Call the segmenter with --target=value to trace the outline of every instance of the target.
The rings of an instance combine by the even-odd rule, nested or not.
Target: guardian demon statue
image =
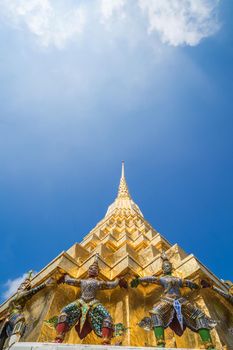
[[[72,278],[68,275],[64,276],[61,282],[70,285],[80,287],[81,291],[80,298],[69,304],[63,308],[59,316],[56,328],[57,334],[55,342],[62,343],[66,334],[74,325],[80,339],[83,339],[93,330],[96,335],[102,338],[102,342],[104,345],[109,344],[113,335],[113,323],[111,315],[107,310],[96,298],[97,294],[99,290],[112,289],[116,288],[118,285],[121,287],[127,288],[127,282],[123,279],[117,279],[111,282],[101,281],[97,279],[99,272],[98,259],[98,255],[96,255],[94,263],[88,268],[88,277],[85,279],[78,279]]]
[[[153,329],[157,342],[157,347],[165,347],[164,329],[169,326],[177,335],[181,336],[186,328],[187,327],[193,331],[199,333],[204,345],[206,349],[214,350],[214,346],[210,335],[210,331],[216,324],[216,322],[209,318],[202,310],[185,298],[181,296],[181,291],[179,290],[183,287],[188,287],[191,289],[196,289],[200,288],[197,284],[189,280],[176,277],[172,275],[172,264],[164,253],[161,256],[163,261],[162,268],[164,276],[159,278],[152,276],[136,278],[131,281],[131,287],[136,287],[142,282],[157,284],[163,287],[164,291],[159,301],[155,304],[150,312],[150,317],[144,317],[138,325],[147,330]]]

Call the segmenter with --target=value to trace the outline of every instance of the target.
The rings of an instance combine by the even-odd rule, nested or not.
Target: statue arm
[[[108,282],[103,281],[99,281],[99,289],[105,290],[109,289],[113,289],[117,287],[119,284],[119,279],[115,279],[114,281],[106,281]]]
[[[232,295],[229,293],[225,292],[219,288],[215,286],[212,286],[212,289],[217,293],[222,296],[232,304],[233,304],[233,295]]]
[[[68,275],[65,275],[60,283],[64,283],[72,286],[80,286],[81,282],[81,279],[72,278]]]
[[[195,283],[190,280],[187,279],[183,279],[182,282],[182,287],[187,287],[191,289],[198,289],[200,288],[198,284]]]
[[[99,289],[113,289],[117,287],[118,285],[121,288],[127,289],[128,288],[128,284],[124,277],[118,277],[120,278],[116,278],[115,280],[110,282],[110,281],[107,282],[103,281],[99,281]]]
[[[212,284],[214,283],[211,281],[206,280],[202,280],[201,282],[202,288],[210,288],[216,292],[218,294],[222,296],[227,300],[233,305],[233,296],[230,291],[226,292],[219,288]]]
[[[9,313],[11,313],[12,310],[14,306],[14,297],[10,302],[8,308]]]
[[[40,285],[30,289],[31,290],[21,292],[18,298],[26,301],[43,289],[46,287],[53,287],[57,283],[53,277],[52,277],[48,279],[43,283],[41,284]]]
[[[140,284],[141,283],[149,283],[160,284],[160,279],[154,276],[146,276],[144,277],[139,277],[138,279]]]
[[[32,296],[36,294],[40,291],[44,289],[46,286],[46,282],[45,282],[41,284],[40,285],[33,288],[27,291],[23,292],[21,296],[20,295],[20,299],[22,299],[29,300]]]
[[[138,277],[134,278],[131,282],[131,286],[132,288],[136,288],[140,283],[145,283],[160,284],[160,278],[158,278],[154,276],[146,276],[144,277]]]

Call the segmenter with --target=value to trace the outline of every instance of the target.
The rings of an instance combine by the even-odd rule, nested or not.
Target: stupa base
[[[120,346],[108,345],[104,346],[100,345],[96,345],[76,344],[66,344],[44,343],[40,343],[22,342],[18,342],[20,343],[16,343],[9,349],[12,350],[104,350],[155,350],[156,348],[154,347],[144,347],[124,346]],[[178,348],[174,349],[170,348],[159,348],[157,349],[163,350],[161,349],[168,350],[178,350]],[[197,349],[188,349],[183,348],[179,350],[199,350]]]

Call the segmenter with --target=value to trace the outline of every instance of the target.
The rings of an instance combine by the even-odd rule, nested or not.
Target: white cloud
[[[153,32],[157,32],[162,42],[175,46],[184,45],[184,44],[193,46],[198,44],[202,39],[215,33],[219,28],[215,13],[219,0],[139,0],[140,7],[146,14],[149,22],[148,31],[149,33]]]
[[[14,279],[10,279],[5,283],[3,287],[4,287],[3,297],[4,299],[8,299],[10,297],[15,293],[22,282],[28,277],[28,273],[24,273],[23,275],[18,277]],[[33,271],[33,276],[35,276],[36,272]]]
[[[104,19],[108,20],[109,19],[113,16],[116,15],[121,17],[124,18],[125,16],[124,8],[127,0],[101,0],[100,6],[101,8],[101,13]]]
[[[53,45],[58,48],[63,48],[71,39],[75,40],[86,31],[93,34],[101,28],[102,32],[110,28],[120,31],[121,39],[129,38],[129,32],[131,36],[141,33],[144,35],[155,33],[162,43],[174,46],[185,45],[195,46],[204,38],[213,34],[218,30],[219,26],[216,16],[217,10],[220,0],[94,0],[90,2],[82,0],[79,1],[67,0],[0,0],[1,9],[0,14],[4,15],[11,24],[20,29],[25,28],[39,39],[40,44],[46,47]],[[116,21],[124,19],[124,31],[117,26]],[[154,36],[150,36],[150,40],[154,40]],[[108,31],[110,36],[112,31]]]
[[[6,299],[7,299],[14,294],[19,286],[25,279],[28,275],[27,273],[26,273],[21,276],[14,279],[10,279],[4,284],[4,288],[6,289],[3,293],[3,298]]]
[[[42,46],[48,47],[48,46],[53,45],[59,48],[63,48],[68,40],[82,33],[85,25],[85,12],[82,6],[66,6],[64,1],[62,2],[46,0],[1,0],[5,14],[12,23],[18,27],[25,27],[38,38]]]

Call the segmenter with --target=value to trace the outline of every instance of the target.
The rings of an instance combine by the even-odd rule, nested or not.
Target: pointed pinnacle
[[[121,177],[122,179],[125,175],[124,161],[122,161],[122,168]]]
[[[124,165],[124,161],[122,161],[122,169],[120,183],[119,185],[117,198],[126,198],[131,199],[125,177]]]
[[[134,214],[136,213],[143,217],[143,215],[136,203],[133,201],[130,195],[126,181],[125,176],[124,161],[122,161],[122,165],[120,182],[117,196],[115,200],[108,208],[107,212],[105,216],[107,216],[114,213],[115,212],[122,213],[124,216],[126,212],[129,213],[129,212]]]

